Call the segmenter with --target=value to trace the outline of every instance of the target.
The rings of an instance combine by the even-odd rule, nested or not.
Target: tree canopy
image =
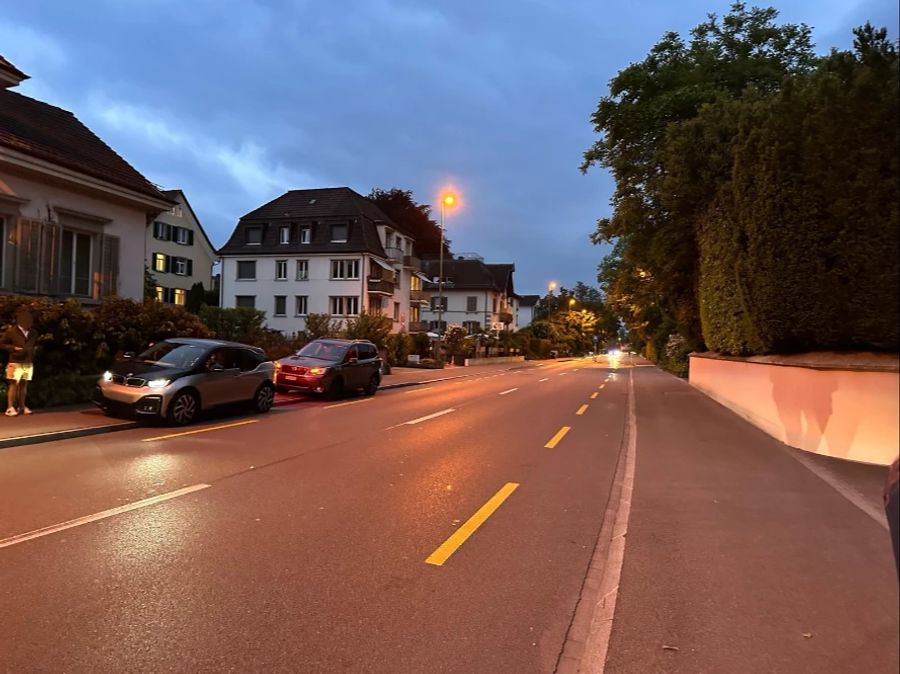
[[[395,188],[387,190],[374,187],[368,196],[389,218],[415,238],[415,249],[419,257],[438,257],[440,250],[441,232],[438,223],[431,218],[431,206],[427,204],[419,204],[414,200],[412,191]],[[450,257],[449,241],[445,237],[444,242],[444,255]]]

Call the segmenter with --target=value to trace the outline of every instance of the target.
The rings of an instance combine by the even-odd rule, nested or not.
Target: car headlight
[[[309,373],[312,375],[321,375],[326,373],[330,370],[328,367],[314,367],[309,369]]]
[[[151,380],[147,382],[147,386],[152,389],[159,389],[163,388],[169,384],[171,380],[162,378],[163,379],[157,379]]]
[[[107,371],[103,373],[102,378],[103,382],[108,382],[112,381],[113,376],[111,372]]]

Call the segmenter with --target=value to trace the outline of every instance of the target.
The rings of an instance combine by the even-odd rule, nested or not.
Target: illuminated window
[[[184,306],[186,299],[186,290],[177,287],[174,291],[174,304]]]
[[[153,271],[164,273],[168,271],[167,256],[161,253],[154,253],[153,258]]]
[[[165,301],[165,288],[159,286],[155,286],[156,301],[161,303]]]

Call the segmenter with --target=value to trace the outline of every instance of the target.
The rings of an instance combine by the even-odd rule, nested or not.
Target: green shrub
[[[389,365],[394,366],[402,366],[406,365],[408,357],[414,346],[413,340],[406,332],[388,335],[386,344],[388,355]]]
[[[77,374],[63,374],[44,378],[38,376],[28,384],[27,397],[28,406],[35,409],[64,405],[83,404],[90,400],[100,375],[96,374],[81,375]],[[6,405],[7,382],[3,381],[0,385],[0,400]]]
[[[358,316],[348,319],[341,335],[347,339],[369,340],[380,348],[385,347],[392,328],[392,320],[384,315],[370,313],[363,311]]]
[[[306,333],[309,339],[312,340],[330,337],[336,337],[339,333],[339,328],[329,313],[310,313],[306,318]]]
[[[250,344],[254,344],[263,338],[265,318],[265,312],[249,308],[227,308],[204,305],[200,310],[200,319],[217,338]]]

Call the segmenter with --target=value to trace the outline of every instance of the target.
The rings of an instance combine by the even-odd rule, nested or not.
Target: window
[[[417,303],[416,305],[410,305],[410,322],[419,322],[421,319],[420,307]]]
[[[286,301],[287,297],[282,295],[274,296],[274,316],[286,316]]]
[[[174,260],[174,273],[177,275],[185,276],[189,275],[189,260],[184,258],[176,257]]]
[[[309,267],[308,260],[297,260],[296,265],[296,280],[303,281],[308,280],[309,276]]]
[[[331,279],[335,280],[348,279],[359,279],[360,263],[358,259],[351,259],[347,260],[331,260]]]
[[[165,273],[169,271],[169,261],[168,256],[161,253],[153,253],[153,271],[161,273]]]
[[[263,233],[262,227],[248,227],[246,230],[246,243],[249,245],[259,245],[262,243]]]
[[[275,265],[275,280],[287,280],[288,276],[288,260],[276,260]]]
[[[311,226],[304,226],[300,228],[300,244],[307,244],[311,243]]]
[[[462,325],[469,335],[477,334],[481,332],[481,325],[479,321],[465,321]]]
[[[359,344],[358,346],[359,360],[371,360],[377,358],[378,356],[377,350],[375,346],[371,344]]]
[[[88,234],[65,229],[62,233],[62,239],[60,261],[60,288],[63,293],[76,295],[87,296],[91,295],[92,243],[92,237]]]
[[[181,245],[193,245],[193,231],[182,227],[174,227],[174,238],[175,242]]]
[[[155,239],[166,241],[171,240],[171,234],[172,226],[167,223],[156,221],[152,224],[154,225],[153,235]]]
[[[308,296],[295,296],[295,316],[306,316],[308,313]]]
[[[429,330],[433,332],[443,333],[446,329],[447,325],[446,321],[429,321]]]
[[[186,301],[186,290],[177,287],[174,291],[174,304],[181,306],[184,306]]]
[[[331,314],[338,316],[357,315],[359,312],[359,298],[356,296],[330,296],[330,302]]]
[[[166,301],[165,288],[160,286],[156,286],[155,289],[156,301],[161,303]]]
[[[256,261],[237,261],[237,280],[256,280]]]
[[[240,369],[243,371],[253,371],[261,364],[266,361],[265,356],[251,349],[240,349]]]
[[[333,243],[346,243],[348,240],[348,224],[335,224],[331,226],[331,236],[330,241]]]
[[[467,299],[466,312],[477,312],[477,296],[468,296]]]
[[[290,226],[281,226],[279,230],[279,240],[280,244],[286,244],[290,243]]]
[[[393,320],[396,322],[400,321],[400,303],[394,301],[393,308]]]
[[[436,296],[432,296],[431,299],[431,311],[438,311],[440,307],[440,309],[445,312],[448,310],[448,297],[445,296],[442,298]],[[440,301],[442,299],[442,303]]]
[[[170,214],[175,217],[183,217],[183,210],[181,206],[180,205],[176,205],[171,209]]]
[[[410,290],[417,291],[422,290],[423,286],[421,278],[413,274],[410,279]]]
[[[255,296],[239,295],[241,296],[235,296],[235,307],[240,308],[246,308],[255,309]]]

